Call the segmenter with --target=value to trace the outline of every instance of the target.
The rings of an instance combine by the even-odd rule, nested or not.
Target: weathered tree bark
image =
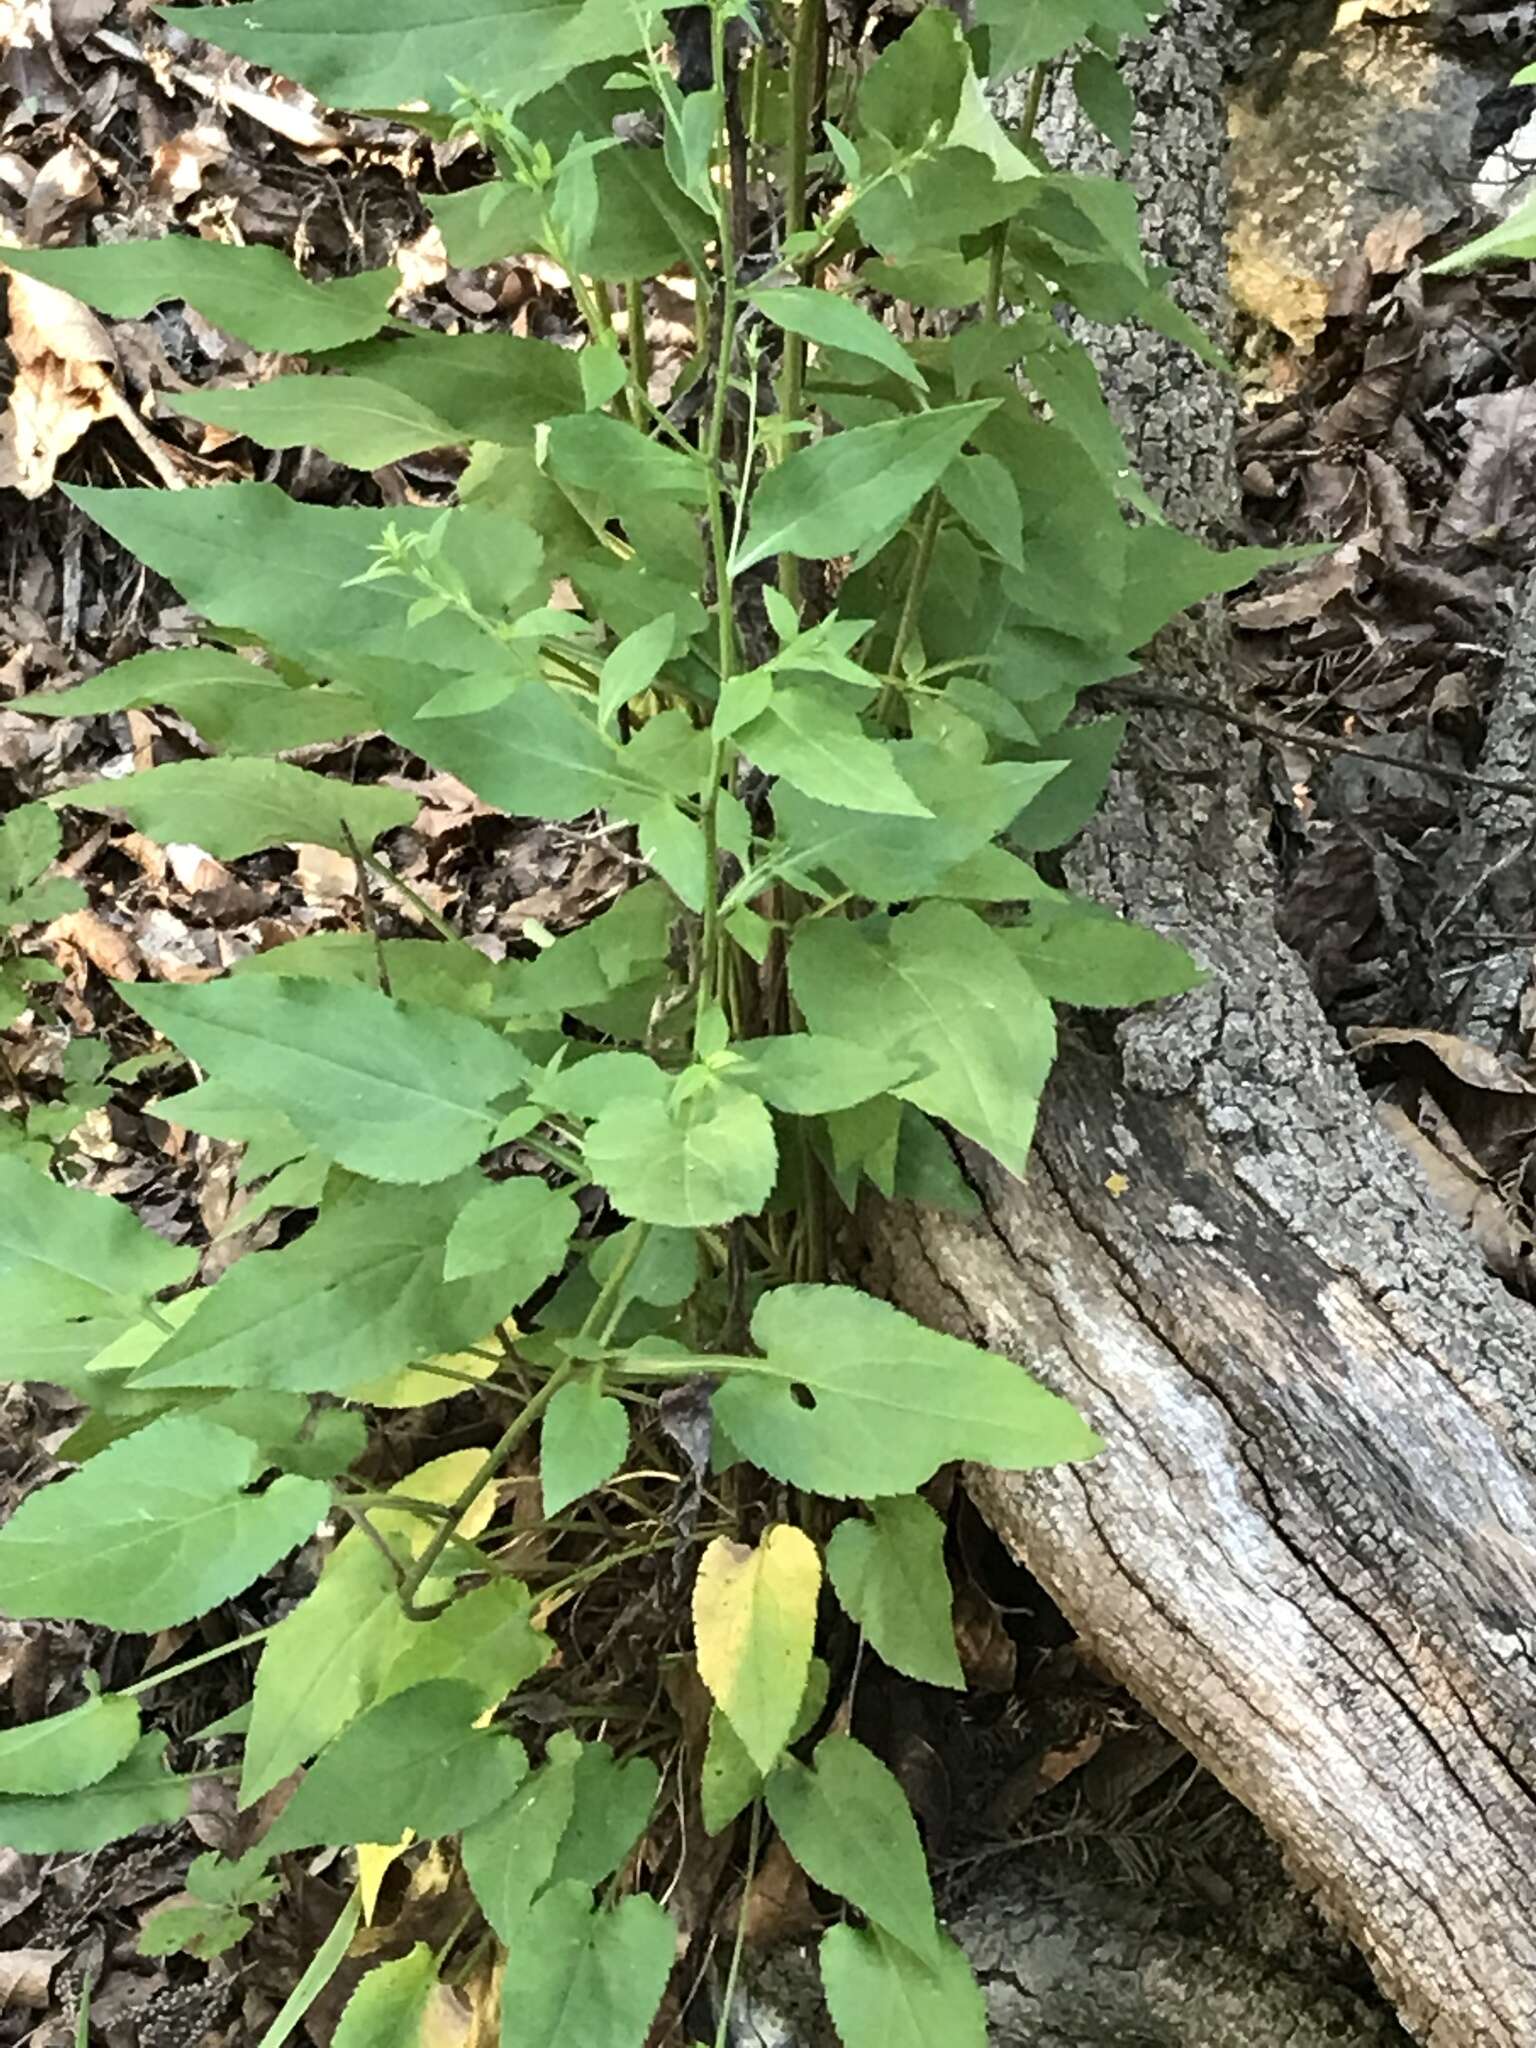
[[[912,1311],[1023,1361],[1092,1417],[1109,1444],[1093,1466],[1038,1475],[972,1472],[973,1497],[1108,1668],[1256,1814],[1325,1909],[1359,1946],[1411,2032],[1435,2048],[1532,2048],[1536,2032],[1536,1322],[1487,1277],[1378,1124],[1297,960],[1276,937],[1256,755],[1206,719],[1160,714],[1138,723],[1102,818],[1070,861],[1076,886],[1181,939],[1211,971],[1206,988],[1114,1027],[1069,1029],[1026,1185],[964,1147],[982,1221],[897,1209],[871,1220],[869,1276]],[[1142,183],[1153,251],[1176,269],[1197,314],[1220,302],[1221,67],[1233,24],[1221,0],[1181,0],[1140,64]],[[1230,394],[1160,342],[1111,342],[1105,372],[1151,484],[1183,522],[1221,527],[1229,495]],[[1171,634],[1154,663],[1176,688],[1219,694],[1230,680],[1221,624],[1209,619]]]

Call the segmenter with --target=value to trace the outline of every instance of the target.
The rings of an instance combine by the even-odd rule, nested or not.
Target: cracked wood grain
[[[1068,1032],[1027,1185],[967,1147],[963,1160],[984,1207],[973,1221],[891,1210],[870,1230],[869,1276],[910,1310],[1022,1360],[1091,1416],[1109,1447],[1093,1466],[1045,1474],[971,1473],[974,1498],[1105,1663],[1262,1821],[1323,1907],[1360,1947],[1409,2030],[1430,2048],[1533,2048],[1536,2032],[1536,1319],[1492,1282],[1378,1125],[1297,961],[1275,935],[1257,752],[1178,714],[1153,712],[1140,719],[1103,815],[1071,860],[1075,886],[1181,939],[1210,971],[1204,988],[1117,1027]],[[1135,171],[1149,192],[1149,231],[1207,319],[1220,308],[1220,66],[1233,24],[1222,0],[1180,0],[1138,71],[1142,131]],[[1220,532],[1230,518],[1230,398],[1221,381],[1155,339],[1110,336],[1100,363],[1148,478],[1177,516]],[[1148,669],[1185,692],[1221,693],[1231,677],[1220,621],[1205,617],[1171,632]]]

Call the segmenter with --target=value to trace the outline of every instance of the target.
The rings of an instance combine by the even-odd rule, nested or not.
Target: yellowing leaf
[[[770,1528],[756,1550],[719,1536],[707,1548],[695,1585],[693,1613],[699,1674],[760,1771],[770,1769],[790,1736],[806,1685],[821,1577],[821,1561],[815,1545],[804,1532],[785,1524]]]
[[[363,1844],[357,1846],[358,1895],[361,1901],[365,1925],[371,1925],[377,1905],[380,1888],[388,1870],[415,1838],[412,1830],[406,1829],[395,1845]]]
[[[376,1407],[396,1409],[417,1408],[451,1397],[461,1389],[456,1381],[430,1368],[435,1366],[479,1380],[490,1378],[498,1369],[498,1360],[490,1354],[496,1340],[490,1335],[483,1346],[486,1356],[477,1351],[446,1355],[421,1366],[408,1366],[349,1389],[349,1398]]]

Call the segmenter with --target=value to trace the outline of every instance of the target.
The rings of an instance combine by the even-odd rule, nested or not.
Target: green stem
[[[804,231],[808,223],[807,169],[820,43],[825,16],[825,0],[800,0],[790,65],[784,223],[786,236]],[[798,423],[802,412],[806,340],[796,333],[785,334],[779,389],[779,415],[786,428]],[[787,552],[778,559],[779,584],[784,596],[798,609],[800,598],[800,564],[797,556]],[[812,266],[802,258],[794,267],[803,282]],[[780,447],[780,460],[791,451],[793,443],[786,437]]]
[[[445,1518],[401,1584],[400,1599],[405,1612],[411,1619],[428,1620],[448,1602],[421,1608],[416,1597],[480,1495],[578,1368],[583,1341],[601,1331],[600,1342],[608,1340],[604,1319],[642,1250],[650,1226],[642,1226],[598,1293],[569,1352],[503,1432],[450,1507]]]
[[[478,1468],[450,1506],[447,1519],[443,1521],[400,1585],[401,1606],[409,1619],[426,1621],[452,1603],[443,1600],[425,1608],[417,1603],[421,1588],[458,1532],[461,1523],[503,1465],[524,1440],[556,1394],[572,1377],[579,1361],[572,1355],[566,1356],[498,1438]]]
[[[139,1697],[179,1677],[265,1640],[278,1624],[273,1624],[246,1633],[228,1643],[202,1652],[163,1668],[112,1696],[127,1698]]]
[[[893,643],[888,672],[890,678],[881,693],[877,714],[888,724],[894,711],[902,681],[902,663],[915,628],[934,554],[942,516],[943,500],[941,491],[936,487],[928,497],[907,584],[903,605]]]
[[[735,1993],[744,1949],[748,1908],[758,1858],[761,1830],[761,1798],[754,1798],[751,1808],[747,1863],[742,1882],[742,1895],[726,1982],[721,2002],[719,2020],[714,2048],[725,2048],[729,2038]]]
[[[735,670],[736,642],[722,463],[737,312],[732,195],[728,190],[720,196],[717,220],[720,256],[720,303],[716,339],[714,394],[704,449],[708,498],[708,521],[714,570],[717,623],[717,670],[722,693]],[[707,790],[701,819],[706,861],[706,890],[700,945],[701,952],[695,1038],[717,993],[720,940],[718,854],[718,809],[722,785],[735,755],[727,740],[716,737],[712,743]],[[712,12],[711,35],[715,79],[725,79],[725,15],[718,5]]]
[[[624,288],[627,323],[629,384],[629,402],[632,421],[637,428],[643,428],[648,412],[649,351],[646,330],[646,310],[643,283],[637,279],[627,281]]]

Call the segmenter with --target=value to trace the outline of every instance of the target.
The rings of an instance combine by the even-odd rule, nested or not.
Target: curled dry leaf
[[[1469,1232],[1489,1269],[1524,1294],[1531,1295],[1536,1278],[1531,1241],[1493,1187],[1485,1180],[1468,1172],[1420,1130],[1403,1110],[1385,1103],[1376,1110],[1382,1123],[1413,1157],[1424,1176],[1432,1198],[1458,1226]]]
[[[78,142],[72,141],[48,157],[31,186],[23,218],[23,231],[29,243],[40,245],[55,240],[71,213],[100,200],[100,189],[93,161]]]
[[[106,328],[80,302],[49,286],[7,270],[11,349],[17,373],[0,445],[0,482],[7,482],[28,500],[42,497],[52,487],[58,462],[98,420],[113,412],[115,352]]]
[[[17,2006],[39,2011],[45,2009],[51,2004],[51,1985],[54,1972],[70,1951],[63,1948],[25,1948],[0,1954],[0,2011],[10,2011]]]
[[[132,939],[93,910],[87,909],[68,914],[49,925],[42,934],[44,942],[54,947],[61,956],[59,963],[78,985],[86,961],[112,980],[137,980],[142,972],[142,961]]]
[[[224,162],[230,154],[229,141],[223,130],[215,125],[205,123],[178,131],[155,148],[151,161],[150,190],[154,198],[172,206],[196,195],[201,189],[205,171],[212,165]]]
[[[1458,1080],[1470,1087],[1507,1094],[1524,1095],[1534,1093],[1532,1082],[1482,1044],[1455,1034],[1422,1029],[1384,1028],[1350,1034],[1352,1049],[1357,1053],[1371,1052],[1379,1048],[1412,1047],[1428,1052]]]

